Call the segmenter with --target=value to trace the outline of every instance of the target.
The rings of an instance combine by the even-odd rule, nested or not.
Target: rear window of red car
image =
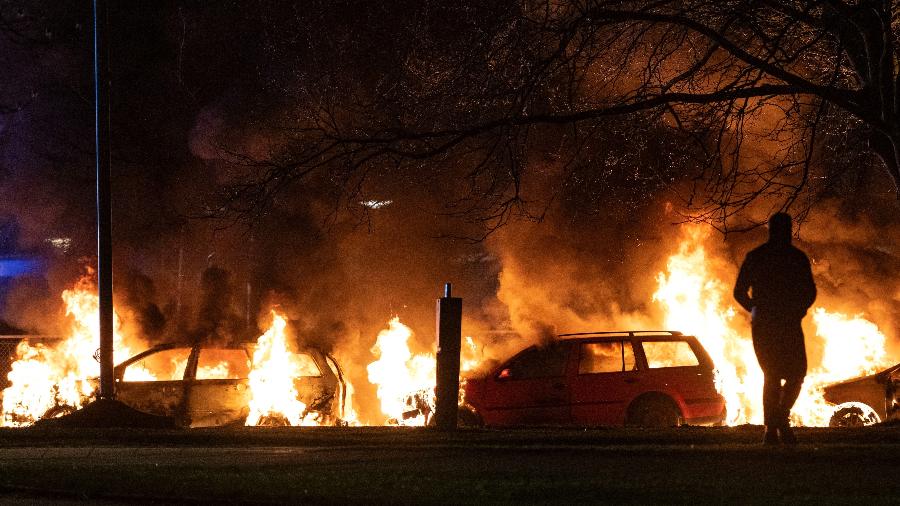
[[[699,360],[688,342],[684,341],[642,341],[642,346],[650,369],[674,367],[686,367],[699,365]]]

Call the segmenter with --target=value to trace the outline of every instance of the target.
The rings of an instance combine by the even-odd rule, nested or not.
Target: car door
[[[189,347],[170,346],[150,350],[134,357],[117,368],[117,380],[116,391],[117,399],[127,405],[142,412],[181,419],[183,412],[185,394],[184,385],[184,376],[191,352]]]
[[[620,425],[624,422],[628,403],[640,393],[641,385],[633,346],[630,340],[579,342],[574,353],[577,357],[577,366],[571,382],[572,419],[574,424],[585,425]]]
[[[556,343],[548,346],[528,348],[514,357],[498,369],[486,385],[483,418],[488,425],[566,424],[570,422],[569,392],[566,374],[570,356],[571,346],[567,343]]]
[[[197,347],[196,352],[196,362],[192,361],[187,374],[188,391],[186,412],[191,427],[219,426],[231,423],[243,423],[249,412],[250,392],[247,379],[250,371],[250,356],[246,348],[225,348]]]

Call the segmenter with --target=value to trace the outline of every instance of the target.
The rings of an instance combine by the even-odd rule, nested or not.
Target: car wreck
[[[829,422],[830,427],[851,427],[869,425],[886,421],[900,419],[900,363],[893,366],[876,373],[835,383],[824,387],[823,396],[826,401],[836,406]]]
[[[248,378],[252,369],[252,360],[255,343],[204,343],[198,344],[168,343],[155,346],[120,363],[114,370],[118,400],[139,411],[149,414],[173,418],[178,425],[186,427],[201,427],[244,424],[248,416],[251,393]],[[341,425],[346,401],[346,384],[340,367],[333,357],[316,348],[303,348],[294,353],[302,368],[293,380],[300,401],[305,404],[307,413],[320,425]],[[259,425],[283,425],[284,421],[270,417],[261,421]]]

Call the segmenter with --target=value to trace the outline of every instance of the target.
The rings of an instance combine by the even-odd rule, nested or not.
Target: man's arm
[[[752,312],[753,306],[753,302],[749,294],[749,291],[751,286],[750,265],[751,264],[749,254],[741,266],[734,289],[733,294],[736,301],[748,312]]]
[[[803,314],[811,307],[815,300],[817,295],[817,290],[814,282],[808,257],[804,253],[803,258],[803,267],[801,273],[801,285],[799,288],[800,298],[803,308]]]

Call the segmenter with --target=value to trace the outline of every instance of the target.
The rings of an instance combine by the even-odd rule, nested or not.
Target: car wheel
[[[863,403],[855,402],[849,402],[837,406],[829,422],[829,427],[837,427],[842,428],[867,426],[881,422],[880,418],[873,408]]]
[[[639,398],[633,402],[628,411],[626,424],[634,426],[662,428],[663,427],[675,427],[683,424],[683,419],[680,411],[676,404],[669,398],[661,395],[657,395]]]

